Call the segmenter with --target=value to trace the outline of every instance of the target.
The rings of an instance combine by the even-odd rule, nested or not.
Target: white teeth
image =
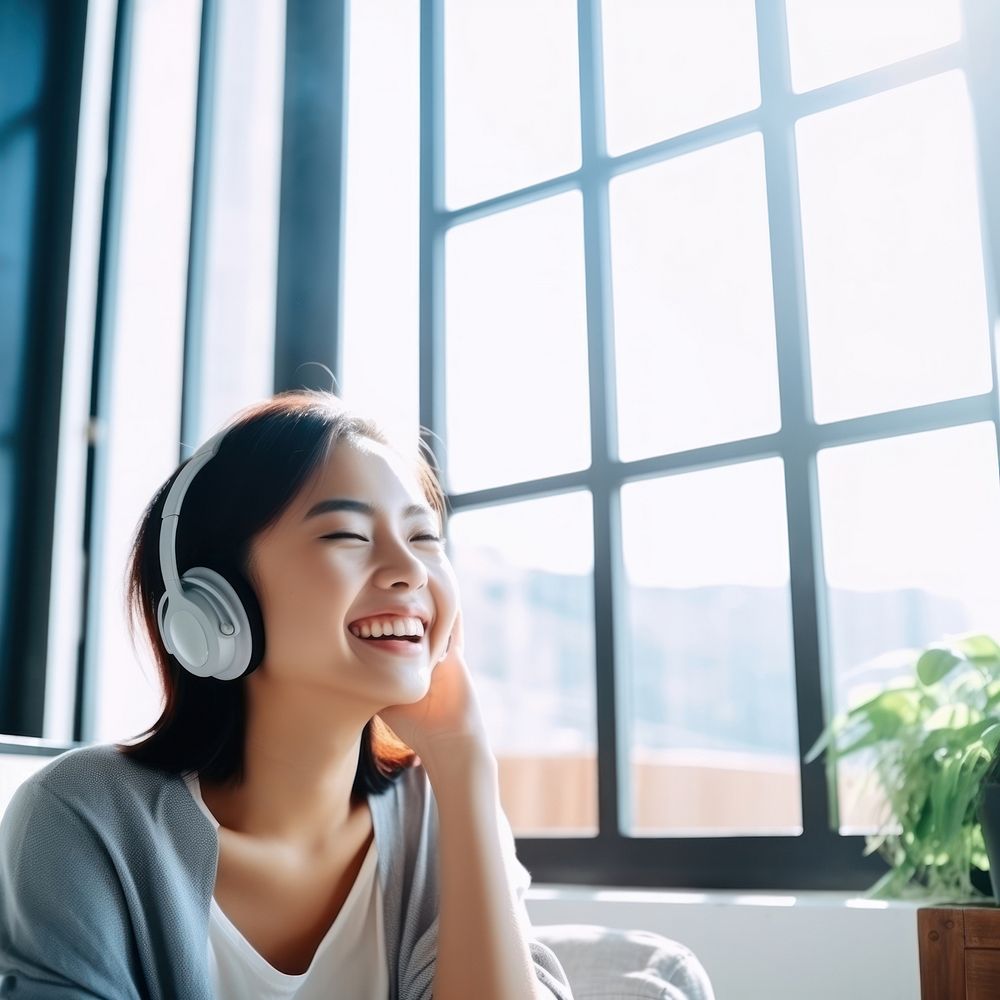
[[[401,637],[409,635],[423,637],[424,633],[424,625],[419,619],[411,618],[401,618],[389,620],[364,622],[360,625],[355,624],[351,625],[350,629],[354,635],[361,638],[380,637],[384,635],[392,635]]]

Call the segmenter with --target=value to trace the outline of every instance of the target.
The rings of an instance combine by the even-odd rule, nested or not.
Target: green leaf
[[[978,633],[962,635],[954,642],[954,646],[962,656],[971,661],[986,664],[1000,665],[1000,645],[989,635]]]
[[[958,663],[962,662],[963,657],[955,654],[949,646],[942,644],[935,644],[928,647],[920,656],[916,665],[916,673],[921,682],[928,687],[938,682],[946,676]]]
[[[1000,680],[995,680],[988,683],[985,689],[986,696],[985,711],[989,712],[997,706],[1000,702]]]
[[[872,730],[887,739],[894,737],[903,727],[911,725],[919,718],[921,701],[919,692],[915,689],[894,688],[884,691],[868,702],[864,715]]]
[[[820,753],[827,747],[837,734],[840,726],[840,717],[836,717],[831,724],[826,727],[804,757],[804,763],[810,763],[817,758]]]

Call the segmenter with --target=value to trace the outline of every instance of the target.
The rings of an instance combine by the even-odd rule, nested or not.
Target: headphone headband
[[[198,566],[190,568],[179,579],[176,558],[176,541],[182,504],[190,484],[201,468],[215,456],[223,439],[228,432],[228,428],[217,433],[198,449],[179,472],[169,491],[162,510],[158,553],[165,590],[156,609],[160,634],[166,648],[183,668],[200,677],[214,677],[221,680],[233,680],[255,669],[260,660],[252,665],[253,636],[247,609],[229,580],[213,569]]]
[[[168,493],[161,516],[161,528],[159,546],[159,557],[163,579],[168,591],[179,590],[179,584],[175,549],[178,520],[183,500],[191,482],[200,470],[217,452],[222,440],[229,431],[224,429],[211,438],[195,452],[175,479]]]

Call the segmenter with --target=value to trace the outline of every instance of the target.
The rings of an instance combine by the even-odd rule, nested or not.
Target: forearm
[[[514,887],[510,885],[505,865],[499,819],[501,808],[496,760],[487,748],[477,747],[447,755],[445,761],[424,761],[437,804],[439,821],[440,905],[437,962],[432,994],[435,1000],[507,1000],[550,999],[550,993],[538,983],[525,934],[519,920]]]

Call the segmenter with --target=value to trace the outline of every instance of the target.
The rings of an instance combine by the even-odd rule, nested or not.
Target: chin
[[[399,695],[394,704],[411,704],[419,701],[426,696],[430,688],[431,671],[429,667],[425,667],[408,676],[405,683],[400,683],[396,685]]]

